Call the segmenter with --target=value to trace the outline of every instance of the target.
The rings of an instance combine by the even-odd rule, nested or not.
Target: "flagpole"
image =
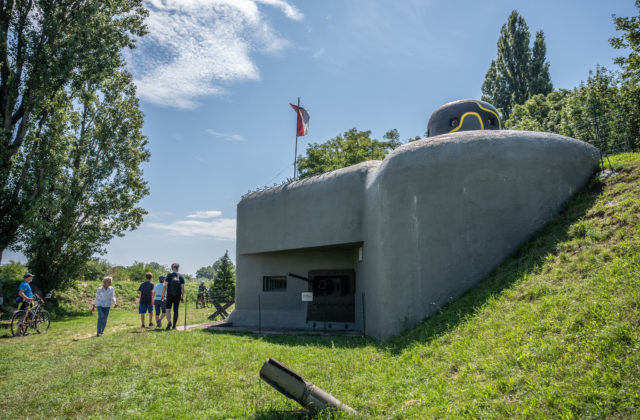
[[[298,136],[297,123],[296,125],[296,139],[295,143],[294,162],[294,172],[293,177],[294,181],[296,179],[297,171],[297,154]],[[298,106],[297,117],[296,122],[300,117],[299,112],[300,104],[300,99],[298,96],[298,100],[297,104]]]

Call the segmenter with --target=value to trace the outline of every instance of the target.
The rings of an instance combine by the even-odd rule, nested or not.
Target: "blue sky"
[[[144,167],[151,193],[140,203],[149,213],[141,227],[111,242],[105,258],[113,264],[126,265],[136,261],[180,262],[184,273],[193,273],[228,251],[235,260],[235,222],[237,202],[248,190],[281,182],[292,175],[296,116],[288,104],[300,98],[311,117],[309,134],[299,139],[299,155],[310,142],[322,142],[349,129],[371,130],[376,139],[395,127],[403,140],[425,133],[428,117],[437,107],[452,100],[481,97],[481,84],[495,52],[500,28],[514,8],[526,19],[532,34],[544,30],[553,88],[574,88],[598,64],[614,69],[612,58],[619,54],[607,42],[615,33],[611,15],[628,16],[638,14],[631,0],[512,1],[352,0],[147,0],[149,33],[127,57],[146,118],[144,130],[153,157]],[[7,252],[3,260],[21,259],[19,255]]]

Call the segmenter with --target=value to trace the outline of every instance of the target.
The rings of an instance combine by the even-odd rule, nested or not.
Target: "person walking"
[[[114,290],[112,286],[112,277],[103,277],[103,286],[98,287],[91,311],[92,314],[97,306],[98,311],[97,332],[98,337],[102,336],[105,329],[112,302],[114,307],[117,307],[117,304]]]
[[[167,275],[165,279],[165,285],[163,291],[162,298],[166,300],[166,313],[168,324],[165,330],[176,329],[179,312],[179,306],[180,302],[184,302],[184,277],[179,272],[179,263],[173,263],[171,267],[172,272]],[[172,307],[173,309],[173,325],[170,316]]]
[[[153,277],[152,273],[148,272],[145,275],[145,280],[140,286],[138,290],[140,291],[139,304],[139,312],[141,319],[141,327],[145,329],[145,323],[144,319],[145,313],[149,313],[149,327],[153,327],[152,317],[153,315],[153,299],[154,285],[151,281],[152,277]]]
[[[164,287],[165,276],[159,276],[159,283],[155,285],[153,293],[154,297],[155,315],[157,328],[161,328],[162,324],[162,320],[166,314],[166,301],[162,299],[162,295]]]

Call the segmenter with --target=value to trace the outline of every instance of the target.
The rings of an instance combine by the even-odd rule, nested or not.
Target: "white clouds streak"
[[[186,216],[188,219],[215,219],[213,220],[181,220],[169,223],[148,223],[150,228],[166,231],[169,235],[190,237],[199,236],[210,237],[217,240],[235,240],[236,232],[236,218],[218,218],[222,215],[222,211],[212,210],[207,211],[197,211]]]
[[[279,8],[289,19],[300,20],[304,17],[297,9],[283,0],[148,0],[144,2],[150,13],[147,22],[150,33],[141,39],[138,48],[131,53],[128,61],[134,75],[140,97],[158,105],[188,109],[197,106],[199,98],[225,93],[223,84],[239,80],[259,80],[259,71],[249,54],[255,51],[270,53],[278,52],[289,46],[290,42],[278,35],[260,12],[257,4],[263,4]]]
[[[186,216],[189,218],[206,219],[218,217],[222,215],[222,211],[197,211],[194,213]]]
[[[229,141],[246,141],[246,139],[242,136],[238,134],[228,133],[223,133],[215,131],[212,129],[205,129],[206,133],[210,134],[213,136],[222,138]]]

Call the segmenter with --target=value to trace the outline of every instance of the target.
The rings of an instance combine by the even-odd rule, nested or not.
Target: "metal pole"
[[[363,335],[366,335],[366,320],[365,301],[365,294],[363,291],[362,296],[362,304],[363,328]]]
[[[297,124],[298,118],[301,118],[299,109],[300,107],[300,99],[298,96],[298,101],[297,103],[298,107],[296,123],[296,139],[295,143],[294,162],[294,169],[293,178],[296,179],[297,173],[297,153],[298,137]]]
[[[261,334],[261,297],[259,293],[258,296],[258,303],[259,309],[258,307],[259,313],[259,334]]]

